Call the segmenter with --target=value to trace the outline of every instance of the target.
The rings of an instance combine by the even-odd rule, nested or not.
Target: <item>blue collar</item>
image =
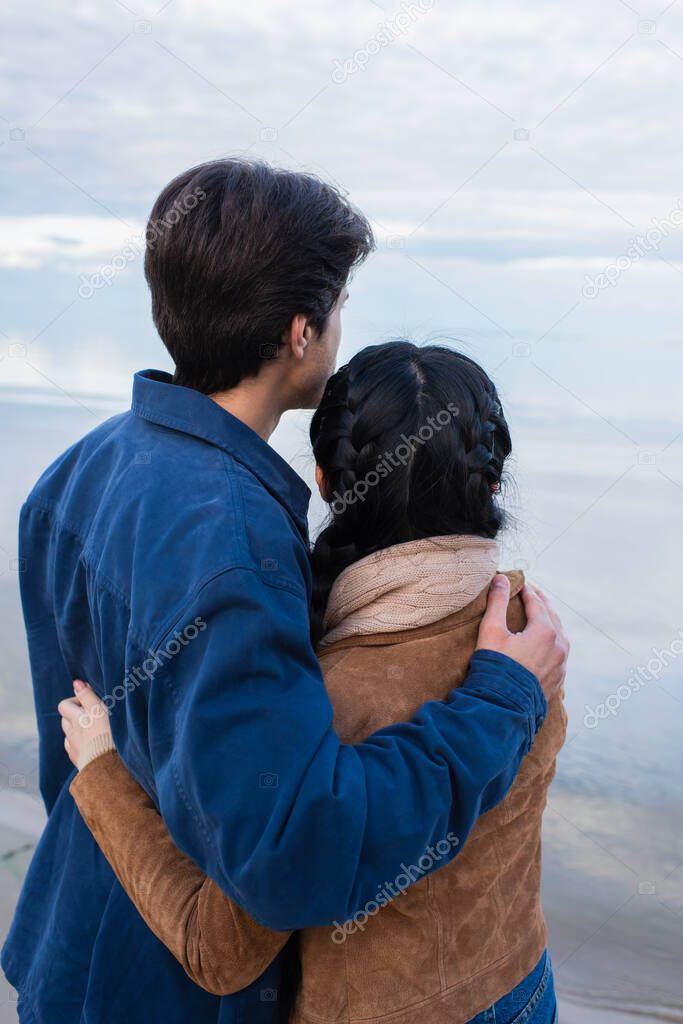
[[[222,449],[256,476],[263,485],[287,510],[305,533],[310,490],[301,478],[273,448],[251,429],[204,394],[185,387],[173,384],[170,374],[156,370],[145,370],[134,374],[132,412],[137,416],[154,423],[192,435]]]

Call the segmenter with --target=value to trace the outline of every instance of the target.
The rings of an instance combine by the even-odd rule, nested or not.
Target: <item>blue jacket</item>
[[[127,767],[155,800],[177,844],[259,922],[283,930],[346,920],[374,897],[378,886],[453,831],[462,844],[480,814],[504,798],[547,710],[537,679],[519,665],[490,651],[475,654],[466,684],[445,701],[428,704],[409,722],[384,729],[359,746],[342,746],[331,726],[332,712],[308,633],[310,578],[306,519],[309,491],[289,466],[252,431],[199,392],[174,386],[167,374],[151,371],[135,375],[132,411],[108,420],[66,452],[40,479],[21,512],[22,593],[40,738],[40,784],[50,818],[31,864],[1,960],[9,980],[18,990],[23,1024],[171,1024],[275,1021],[279,961],[258,982],[234,997],[218,999],[195,987],[141,920],[91,838],[67,790],[73,771],[64,751],[57,702],[72,693],[73,677],[88,679],[110,707],[115,743]]]

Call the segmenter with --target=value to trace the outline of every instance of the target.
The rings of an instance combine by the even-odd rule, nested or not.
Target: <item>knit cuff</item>
[[[77,767],[80,773],[89,763],[107,752],[116,750],[112,735],[109,731],[98,735],[86,745],[78,760]]]

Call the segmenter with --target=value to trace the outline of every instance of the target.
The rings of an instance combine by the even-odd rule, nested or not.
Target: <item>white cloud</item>
[[[83,270],[94,269],[101,263],[109,260],[133,239],[139,240],[144,230],[142,224],[127,226],[114,218],[50,214],[30,216],[0,217],[0,266],[12,268],[35,269],[49,263],[69,264]]]

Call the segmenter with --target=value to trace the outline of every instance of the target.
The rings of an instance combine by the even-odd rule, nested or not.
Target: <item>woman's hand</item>
[[[61,726],[65,736],[64,747],[71,761],[77,767],[95,740],[102,736],[112,739],[107,708],[94,692],[90,686],[78,679],[73,684],[76,697],[62,700],[58,706],[58,711],[62,717]]]

